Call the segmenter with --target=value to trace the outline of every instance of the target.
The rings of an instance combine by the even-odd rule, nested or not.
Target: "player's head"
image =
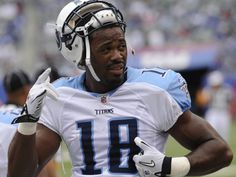
[[[93,50],[91,47],[91,35],[102,29],[105,29],[114,27],[119,28],[124,34],[126,26],[122,15],[120,11],[116,7],[109,3],[104,1],[98,0],[75,0],[75,1],[68,3],[61,11],[58,16],[56,24],[56,35],[58,47],[64,57],[71,62],[81,69],[88,68],[91,74],[96,81],[101,81],[101,79],[96,73],[93,65],[93,61],[91,61],[91,50]]]
[[[3,79],[3,85],[6,92],[7,94],[9,104],[10,103],[16,104],[22,106],[25,102],[29,91],[31,87],[31,81],[29,77],[24,71],[20,70],[15,70],[17,71],[13,71],[6,74],[5,75]]]
[[[224,80],[224,77],[222,73],[221,72],[216,70],[217,71],[214,71],[209,74],[208,81],[209,85],[213,87],[218,87],[223,84]]]

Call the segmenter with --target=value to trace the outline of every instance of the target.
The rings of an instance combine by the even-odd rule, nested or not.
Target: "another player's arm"
[[[213,128],[203,119],[194,114],[190,111],[186,111],[186,112],[182,114],[176,123],[168,132],[182,145],[191,151],[186,157],[188,158],[191,166],[190,170],[188,174],[189,176],[196,175],[205,175],[218,170],[230,164],[232,160],[233,156],[232,152],[230,148],[227,144]]]
[[[57,134],[46,127],[40,124],[38,124],[36,133],[32,135],[22,135],[21,133],[17,132],[16,132],[15,136],[12,141],[9,148],[9,160],[8,177],[30,177],[34,174],[35,175],[39,173],[40,171],[44,166],[53,156],[56,152],[60,145],[60,138]]]

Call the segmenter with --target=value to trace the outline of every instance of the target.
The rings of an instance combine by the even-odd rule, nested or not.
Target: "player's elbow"
[[[232,150],[228,148],[228,149],[226,153],[226,157],[227,161],[226,166],[229,166],[231,163],[233,159],[233,154]]]
[[[225,167],[230,165],[233,159],[233,153],[230,147],[226,144],[224,144],[223,146],[222,144],[221,150],[222,154],[221,152],[222,156],[222,165],[223,163]]]

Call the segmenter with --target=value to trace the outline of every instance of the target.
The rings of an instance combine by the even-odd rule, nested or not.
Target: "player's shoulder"
[[[128,68],[127,71],[127,83],[133,84],[131,83],[149,84],[153,86],[155,86],[164,90],[174,98],[181,107],[183,112],[187,110],[191,107],[191,101],[187,85],[187,83],[180,73],[174,71],[169,69],[158,68],[146,69],[140,69]]]
[[[81,87],[82,78],[83,76],[81,75],[79,76],[74,76],[66,77],[62,77],[58,79],[52,83],[55,88],[67,87],[71,88],[75,88],[77,89]]]
[[[2,105],[0,108],[0,122],[7,124],[10,124],[14,118],[18,117],[21,113],[22,108],[12,104],[5,104],[7,105]]]
[[[128,79],[127,81],[131,83],[134,82],[143,82],[148,83],[153,85],[158,86],[164,89],[171,87],[169,86],[177,83],[182,82],[183,79],[180,73],[174,71],[170,69],[161,68],[155,67],[157,68],[153,68],[145,69],[147,68],[142,69],[138,69],[130,67],[129,66],[127,71],[128,73]]]
[[[13,104],[3,104],[5,105],[1,105],[0,108],[0,112],[3,112],[16,109],[19,107]]]

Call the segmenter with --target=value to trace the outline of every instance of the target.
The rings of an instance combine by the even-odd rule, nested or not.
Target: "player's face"
[[[101,83],[105,85],[110,87],[114,87],[119,85],[123,82],[124,78],[124,73],[126,65],[127,54],[127,50],[125,38],[124,33],[119,27],[113,27],[109,28],[101,29],[97,31],[96,31],[90,36],[91,54],[91,62],[94,69],[96,73],[101,80]]]

